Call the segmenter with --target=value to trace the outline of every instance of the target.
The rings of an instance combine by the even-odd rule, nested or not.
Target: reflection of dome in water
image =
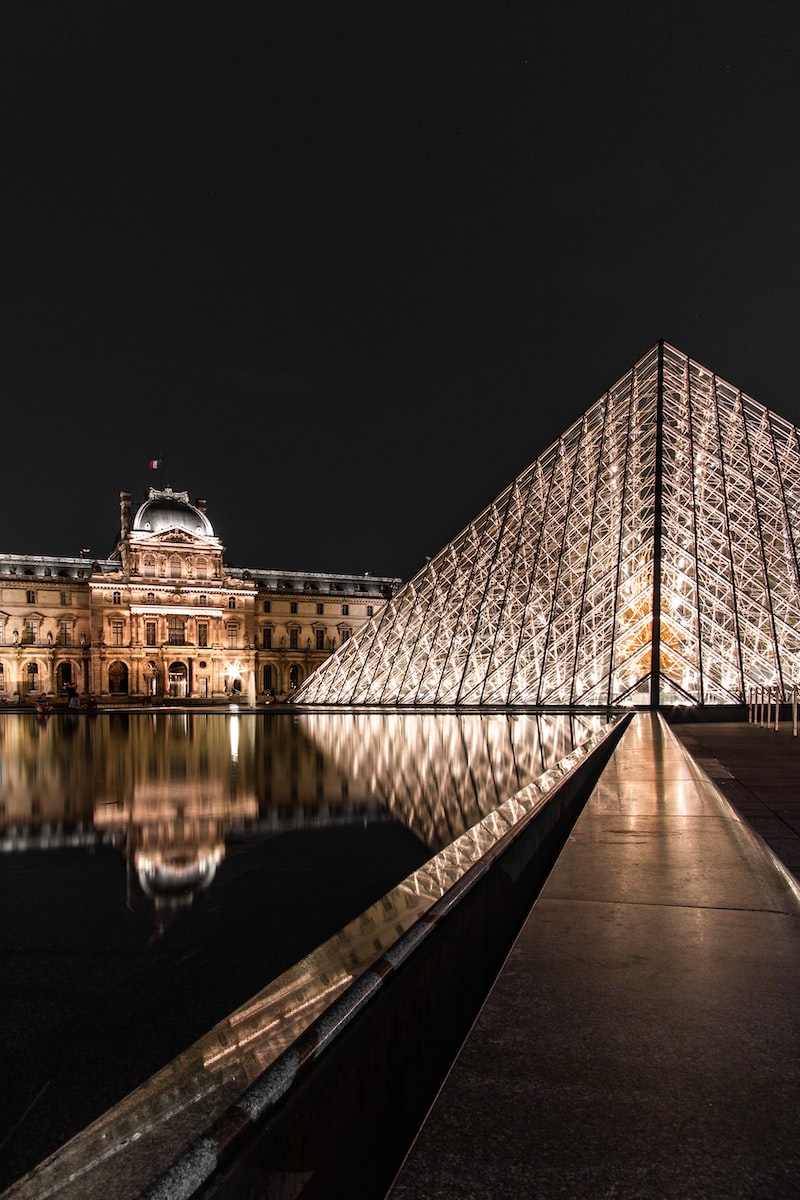
[[[208,518],[201,509],[190,503],[186,492],[173,492],[168,488],[161,491],[150,489],[147,500],[139,507],[132,524],[132,532],[158,533],[177,528],[189,533],[214,537],[214,530]]]
[[[214,878],[218,864],[223,856],[223,849],[219,845],[178,849],[139,851],[136,855],[136,869],[140,884],[145,894],[154,900],[156,907],[178,907],[190,905],[195,895],[209,886]]]

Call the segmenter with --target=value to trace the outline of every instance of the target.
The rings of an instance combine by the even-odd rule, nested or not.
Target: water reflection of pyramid
[[[295,698],[305,704],[566,705],[729,703],[746,698],[752,686],[777,683],[786,689],[800,677],[800,452],[797,428],[663,342],[652,349],[393,598],[380,615],[308,679]]]

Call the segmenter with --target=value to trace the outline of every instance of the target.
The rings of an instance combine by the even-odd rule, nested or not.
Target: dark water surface
[[[0,713],[0,1071],[0,1188],[11,1182],[209,1030],[213,1025],[325,940],[456,837],[603,726],[605,717],[530,714],[258,713],[225,711],[71,714]]]

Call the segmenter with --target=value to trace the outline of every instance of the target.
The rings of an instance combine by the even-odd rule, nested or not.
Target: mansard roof
[[[131,533],[161,533],[176,529],[206,538],[215,536],[213,527],[205,512],[190,502],[187,492],[174,492],[172,488],[156,489],[151,487],[144,502],[139,507],[132,521]]]

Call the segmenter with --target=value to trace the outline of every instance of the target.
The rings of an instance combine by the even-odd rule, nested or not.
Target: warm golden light
[[[800,625],[800,520],[794,499],[800,492],[800,434],[797,429],[669,345],[655,346],[569,429],[390,600],[380,621],[358,632],[297,690],[296,703],[314,705],[593,706],[660,703],[723,704],[743,701],[749,688],[777,678],[785,690],[800,670],[796,631]]]

